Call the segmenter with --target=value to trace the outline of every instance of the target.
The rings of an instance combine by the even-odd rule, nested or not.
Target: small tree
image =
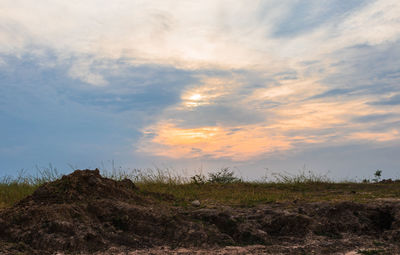
[[[381,178],[382,170],[379,170],[379,169],[375,171],[374,176],[375,178],[372,180],[375,182],[379,182]]]

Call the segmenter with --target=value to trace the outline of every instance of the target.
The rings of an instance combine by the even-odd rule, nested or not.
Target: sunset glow
[[[160,156],[164,156],[176,158],[187,157],[192,158],[197,157],[208,156],[214,158],[226,157],[236,160],[248,160],[249,158],[256,157],[266,152],[289,149],[292,146],[286,137],[272,134],[268,136],[268,130],[264,128],[255,126],[230,128],[212,127],[207,127],[191,129],[180,129],[171,124],[162,124],[156,128],[157,136],[149,140],[144,140],[142,150],[144,152],[154,153]],[[298,139],[296,136],[294,139]]]

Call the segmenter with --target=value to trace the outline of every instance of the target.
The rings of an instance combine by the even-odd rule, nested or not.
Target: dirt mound
[[[75,170],[72,174],[65,176],[65,175],[59,180],[41,185],[33,194],[33,195],[21,201],[20,204],[31,201],[43,203],[71,203],[91,199],[110,198],[122,200],[131,199],[140,200],[140,198],[133,190],[137,189],[135,185],[131,180],[127,179],[120,181],[116,181],[102,177],[100,174],[98,169],[94,170]]]
[[[29,254],[36,250],[38,254],[50,253],[62,250],[74,252],[81,251],[86,251],[90,252],[105,249],[114,245],[138,248],[166,244],[174,246],[183,245],[199,245],[203,243],[219,243],[218,233],[211,235],[214,240],[208,240],[209,236],[205,232],[205,228],[199,224],[193,222],[176,208],[160,203],[160,199],[167,200],[174,199],[169,196],[142,192],[129,180],[116,181],[101,177],[98,170],[78,170],[56,181],[44,184],[31,195],[21,201],[12,208],[3,211],[0,215],[0,240],[9,243],[22,243],[31,249]]]
[[[301,254],[314,252],[319,254],[351,250],[357,247],[379,243],[391,251],[400,252],[400,203],[384,201],[362,204],[350,202],[334,203],[321,202],[315,203],[273,203],[250,208],[214,207],[216,208],[175,207],[168,203],[160,202],[160,198],[171,200],[174,198],[142,192],[129,180],[116,181],[101,177],[98,170],[79,170],[54,182],[44,184],[31,195],[13,207],[0,212],[0,254],[14,254],[21,251],[27,254],[53,254],[58,251],[67,251],[73,253],[87,252],[110,253],[110,249],[119,252],[127,252],[138,249],[151,252],[151,247],[161,247],[168,246],[168,250],[177,247],[191,247],[190,249],[207,249],[216,251],[213,247],[235,245],[263,245],[259,247],[263,253],[282,253]]]

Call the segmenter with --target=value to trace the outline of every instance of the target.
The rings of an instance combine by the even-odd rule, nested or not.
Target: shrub
[[[191,179],[191,183],[196,184],[205,184],[207,181],[206,177],[202,174],[197,174],[193,176],[189,179]]]
[[[218,183],[223,184],[240,182],[242,181],[241,179],[234,176],[234,172],[230,170],[228,169],[230,168],[223,168],[219,171],[214,173],[209,173],[209,177],[208,182],[211,183]]]
[[[243,181],[241,179],[234,176],[235,173],[227,168],[222,168],[222,169],[216,172],[210,173],[208,175],[208,179],[205,175],[201,174],[197,174],[191,177],[190,179],[192,184],[199,184],[212,183],[225,184],[241,182]]]

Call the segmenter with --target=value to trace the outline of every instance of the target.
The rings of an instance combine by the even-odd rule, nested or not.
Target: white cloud
[[[71,67],[68,72],[69,75],[73,78],[81,79],[83,81],[89,84],[101,86],[109,84],[108,83],[102,75],[95,71],[91,70],[92,69],[93,61],[90,59],[77,59]]]
[[[0,52],[21,52],[33,45],[51,48],[59,54],[88,55],[100,58],[130,58],[132,62],[170,64],[188,68],[216,66],[222,68],[247,68],[256,66],[270,69],[274,66],[287,65],[294,61],[312,59],[356,43],[376,43],[399,38],[399,20],[400,4],[396,1],[376,1],[351,15],[343,16],[344,20],[337,20],[324,24],[317,29],[292,38],[272,38],[272,31],[292,8],[293,1],[200,1],[187,1],[178,3],[174,1],[128,1],[124,0],[110,1],[66,1],[60,0],[46,1],[10,0],[1,2]],[[317,2],[312,7],[317,10],[323,8],[323,3]]]

